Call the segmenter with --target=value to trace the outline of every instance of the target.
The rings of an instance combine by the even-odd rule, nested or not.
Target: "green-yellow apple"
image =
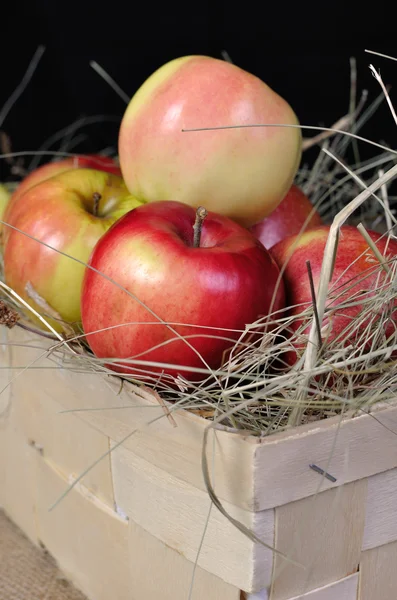
[[[268,249],[269,249],[284,238],[297,234],[301,231],[322,225],[323,222],[319,214],[309,199],[297,185],[292,185],[284,198],[271,214],[260,222],[252,226],[250,230],[263,244]]]
[[[11,195],[9,191],[6,186],[0,183],[0,219],[3,219],[3,216]]]
[[[92,155],[78,155],[55,161],[44,164],[33,170],[21,181],[16,189],[13,193],[5,211],[4,211],[2,220],[7,223],[16,219],[16,211],[20,211],[19,202],[19,198],[30,188],[39,183],[56,175],[71,169],[82,168],[96,169],[114,174],[121,177],[121,171],[117,163],[111,158],[96,154]],[[2,237],[3,244],[5,244],[8,236],[8,229],[5,225]],[[1,234],[3,225],[0,223],[0,232]]]
[[[110,367],[121,372],[145,375],[149,377],[162,372],[172,376],[180,374],[189,380],[205,379],[204,373],[193,372],[195,368],[220,368],[226,352],[242,334],[246,326],[259,318],[284,307],[284,290],[278,267],[262,244],[246,229],[227,217],[209,211],[203,222],[200,236],[196,239],[193,228],[197,218],[194,208],[172,200],[145,204],[128,213],[107,231],[94,248],[89,265],[112,280],[116,285],[87,267],[85,274],[82,293],[82,325],[88,342],[95,355],[101,358],[118,359]],[[169,364],[164,368],[158,365],[130,366],[124,361],[134,359]]]
[[[136,197],[146,201],[177,200],[197,208],[204,200],[207,209],[232,218],[247,227],[259,222],[275,208],[285,195],[294,179],[301,158],[301,135],[296,114],[285,100],[256,76],[228,62],[209,57],[192,55],[175,59],[162,66],[147,79],[134,95],[127,108],[120,127],[118,152],[123,177],[130,192]],[[221,127],[233,126],[235,128],[183,133],[182,129]],[[285,127],[239,127],[260,124],[274,125],[281,124]]]
[[[385,282],[385,273],[376,257],[364,238],[356,227],[345,225],[340,229],[340,235],[326,307],[325,317],[322,324],[324,343],[328,344],[336,340],[339,345],[352,344],[354,348],[368,348],[372,341],[365,342],[361,337],[368,334],[366,327],[370,321],[374,324],[379,323],[380,318],[384,319],[386,337],[395,331],[397,319],[397,305],[379,307],[379,313],[373,313],[367,317],[363,317],[359,328],[355,319],[360,315],[364,315],[365,308]],[[284,239],[271,248],[270,252],[283,272],[289,315],[299,317],[312,303],[307,263],[309,259],[315,290],[318,288],[323,257],[330,226],[323,225],[299,235],[292,236]],[[370,236],[385,259],[390,260],[390,269],[397,256],[397,241],[369,230]],[[311,323],[312,319],[302,315],[302,319],[297,318],[291,326],[292,332],[301,327],[304,333],[308,333],[309,328],[302,327],[306,321]],[[294,363],[297,356],[294,351],[285,358],[289,364]],[[298,354],[302,347],[297,341],[295,345]],[[384,315],[382,309],[387,310]]]
[[[80,322],[80,297],[84,266],[69,258],[45,246],[41,242],[86,263],[96,242],[114,222],[128,211],[142,204],[128,193],[122,178],[102,171],[78,168],[68,170],[43,181],[26,190],[18,202],[24,208],[9,221],[10,225],[35,238],[35,241],[15,229],[9,228],[8,240],[4,252],[4,270],[6,283],[40,313],[47,312],[36,299],[40,298],[52,308],[65,322],[74,324]]]
[[[3,234],[4,236],[3,225],[4,215],[6,214],[8,205],[9,205],[12,194],[6,185],[0,183],[0,249],[2,248],[3,242]]]

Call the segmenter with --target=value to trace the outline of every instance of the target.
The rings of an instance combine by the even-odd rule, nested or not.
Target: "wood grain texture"
[[[7,457],[6,434],[6,425],[4,420],[0,422],[0,508],[4,508],[5,494],[5,483],[6,467]]]
[[[303,595],[295,596],[289,600],[358,600],[357,591],[358,593],[358,573],[354,573],[354,574],[334,583],[328,585],[314,590]]]
[[[256,447],[254,462],[254,479],[255,483],[254,498],[255,511],[281,505],[316,493],[320,482],[323,491],[397,467],[396,437],[397,427],[397,406],[390,408],[379,407],[375,412],[376,420],[367,414],[343,421],[338,417],[299,427],[289,432],[283,432],[264,439]],[[322,477],[308,467],[313,463],[329,472],[338,480],[334,483]]]
[[[133,595],[131,600],[188,600],[190,588],[192,584],[192,591],[191,600],[240,600],[240,589],[228,583],[199,567],[194,571],[194,564],[134,523],[132,520],[129,524],[130,531],[131,588]]]
[[[366,515],[362,550],[366,550],[392,542],[397,540],[397,469],[393,469],[373,476],[368,479],[368,495]]]
[[[242,591],[241,596],[241,600],[269,600],[269,592],[268,588],[265,588],[258,592],[252,593],[247,593]]]
[[[32,393],[26,385],[26,380],[23,375],[13,386],[13,397],[10,418],[10,422],[24,437],[27,443],[33,444],[40,449],[46,459],[57,465],[57,469],[64,473],[66,480],[71,474],[75,479],[109,449],[109,439],[104,433],[100,432],[74,414],[62,414],[63,406],[48,394],[45,382]],[[107,456],[88,472],[83,481],[84,485],[110,506],[114,506],[113,486],[110,462],[111,457]],[[62,389],[58,389],[58,396],[62,394]]]
[[[24,437],[9,424],[6,430],[5,439],[6,457],[4,479],[3,508],[5,512],[33,543],[38,544],[36,504],[37,500],[36,490],[38,455],[37,451],[29,445]]]
[[[334,583],[313,590],[303,595],[295,596],[288,600],[359,600],[357,596],[358,586],[358,573],[355,573],[347,577]],[[265,589],[255,594],[243,594],[242,600],[269,600],[268,590]]]
[[[396,600],[397,596],[397,541],[363,552],[360,564],[359,583],[359,600]]]
[[[6,441],[6,430],[10,399],[10,387],[7,387],[11,374],[10,370],[6,367],[11,366],[11,350],[8,344],[8,330],[3,325],[0,329],[0,507],[4,506],[5,480],[5,474],[7,454]]]
[[[295,595],[303,594],[344,578],[356,571],[360,560],[364,527],[366,500],[366,480],[361,480],[332,490],[325,491],[311,498],[307,498],[276,508],[276,548],[305,567],[301,568],[276,556],[274,563],[273,581],[270,600],[288,600]]]
[[[131,591],[128,522],[122,519],[105,504],[101,502],[80,485],[76,488],[52,511],[47,510],[62,493],[68,484],[61,473],[57,472],[55,467],[41,458],[38,465],[37,492],[37,521],[40,540],[57,561],[63,571],[90,600],[132,600],[133,596]]]
[[[255,568],[254,561],[258,559],[256,544],[247,538],[213,506],[210,511],[210,501],[206,493],[156,467],[124,448],[117,448],[112,454],[112,466],[116,503],[130,519],[193,563],[201,544],[198,565],[233,585],[246,590],[260,589],[266,585],[270,585],[273,561],[272,552],[264,547],[260,555],[260,572]],[[257,534],[268,544],[274,545],[274,510],[253,513],[224,502],[224,507],[231,515]]]
[[[12,372],[10,368],[12,359],[11,356],[11,346],[8,345],[8,339],[9,337],[7,328],[4,326],[0,326],[0,427],[5,418],[9,404],[11,387],[8,384],[12,376]]]

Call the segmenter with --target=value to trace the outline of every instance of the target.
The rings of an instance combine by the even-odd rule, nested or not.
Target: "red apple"
[[[6,224],[15,220],[16,216],[15,211],[19,211],[21,208],[16,208],[20,197],[31,187],[56,175],[71,169],[82,168],[96,169],[122,177],[120,168],[115,161],[111,158],[95,154],[92,155],[77,155],[73,157],[69,157],[42,165],[30,172],[20,183],[12,195],[4,211],[2,219]],[[8,236],[8,228],[0,223],[0,234],[2,234],[2,244],[5,244]]]
[[[96,242],[117,219],[141,203],[129,195],[124,183],[120,177],[102,171],[82,169],[71,169],[43,181],[26,190],[17,203],[24,209],[15,213],[9,221],[11,225],[40,241],[83,262],[87,261]],[[40,313],[46,312],[28,291],[32,288],[67,323],[78,323],[80,319],[80,297],[84,266],[13,229],[9,228],[7,243],[4,252],[4,271],[6,283]]]
[[[345,225],[341,229],[332,278],[330,283],[325,315],[322,325],[324,343],[329,344],[335,340],[341,345],[352,344],[354,348],[370,346],[360,337],[368,335],[366,328],[370,321],[369,316],[362,321],[360,329],[355,327],[356,319],[365,310],[366,302],[375,296],[385,280],[385,273],[381,268],[378,260],[359,231],[355,227]],[[306,328],[302,327],[305,321],[311,324],[312,317],[305,318],[302,313],[313,304],[306,261],[310,260],[315,290],[317,292],[325,247],[329,232],[329,226],[324,225],[299,235],[292,236],[277,243],[270,251],[283,273],[287,304],[290,316],[303,316],[293,321],[291,328],[294,332],[302,328],[304,333],[308,333],[310,325]],[[394,261],[397,254],[397,242],[373,231],[369,231],[370,236],[383,256]],[[388,337],[395,329],[397,318],[396,307],[382,306],[393,313],[391,317],[382,316],[381,312],[370,315],[376,324],[382,317],[385,322],[385,333]],[[297,357],[294,351],[287,356],[287,363],[294,363]],[[297,341],[295,345],[298,352],[302,347]],[[347,307],[346,303],[355,300],[354,304]]]
[[[124,373],[138,373],[140,368],[129,367],[122,359],[130,358],[174,365],[163,370],[174,377],[179,373],[186,378],[192,380],[205,378],[203,374],[188,370],[194,368],[217,368],[221,366],[224,353],[241,334],[241,330],[261,316],[269,313],[280,271],[270,255],[250,232],[228,218],[209,212],[203,223],[199,247],[194,247],[193,232],[195,209],[180,202],[165,201],[145,204],[124,216],[98,241],[88,264],[116,282],[117,286],[87,267],[84,279],[82,295],[82,324],[89,344],[97,357],[119,359],[118,366],[109,367]],[[281,280],[272,309],[280,310],[284,303],[284,290]],[[159,366],[144,366],[145,373],[161,373],[163,368]],[[174,333],[186,337],[193,350]],[[160,319],[171,324],[172,329],[161,323]],[[120,286],[133,295],[129,296]]]
[[[248,228],[270,214],[286,194],[294,179],[301,158],[301,133],[295,113],[286,101],[256,76],[228,62],[205,56],[186,56],[168,62],[151,75],[133,96],[122,119],[119,135],[119,158],[123,176],[128,188],[133,195],[146,201],[177,200],[196,208],[205,200],[206,209],[228,216]],[[183,133],[182,129],[220,127],[235,126],[229,129]],[[237,127],[258,124],[284,124],[284,127]]]
[[[73,168],[85,168],[96,169],[110,173],[122,177],[121,169],[115,159],[107,156],[103,156],[98,154],[89,154],[87,155],[80,155],[72,157],[73,163]]]
[[[298,186],[292,185],[290,189],[284,198],[271,214],[260,222],[252,226],[250,230],[263,244],[268,249],[269,249],[284,238],[297,234],[304,229],[305,230],[322,225],[323,223],[320,216],[309,199]]]

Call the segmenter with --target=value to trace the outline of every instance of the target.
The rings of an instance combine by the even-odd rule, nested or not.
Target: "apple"
[[[6,186],[0,183],[0,218],[2,221],[4,213],[8,203],[11,195],[9,191]]]
[[[78,155],[59,160],[42,165],[32,171],[21,181],[16,189],[13,193],[4,213],[3,221],[7,223],[15,219],[14,211],[20,210],[16,208],[20,198],[28,189],[41,182],[53,176],[72,169],[79,168],[85,168],[96,169],[115,174],[121,177],[121,170],[115,161],[108,157],[95,154],[91,155]],[[8,236],[8,228],[0,223],[0,234],[4,226],[4,231],[2,237],[3,244],[5,244]]]
[[[308,197],[304,193],[297,185],[292,185],[286,195],[281,202],[272,213],[260,222],[252,226],[250,230],[263,244],[268,250],[282,239],[308,229],[322,225],[323,221]]]
[[[81,168],[68,170],[43,181],[26,190],[19,200],[20,211],[15,213],[9,223],[37,240],[86,263],[96,242],[117,219],[142,203],[129,195],[122,178],[102,171]],[[4,273],[6,283],[40,313],[44,312],[41,299],[67,323],[77,324],[80,320],[80,297],[84,266],[9,227],[7,243],[4,250]],[[57,329],[62,331],[62,325],[57,322]],[[50,323],[56,325],[56,320]]]
[[[122,119],[119,134],[118,152],[122,174],[128,188],[133,195],[148,202],[163,200],[177,200],[196,208],[204,201],[208,210],[227,216],[246,227],[255,224],[272,212],[286,194],[294,179],[301,157],[301,133],[295,113],[285,100],[256,76],[228,62],[205,56],[192,55],[174,59],[162,66],[147,79],[133,96]],[[183,133],[182,129],[221,127],[233,126],[235,128]],[[284,127],[238,127],[259,124],[284,124]]]
[[[122,175],[120,167],[115,159],[111,157],[105,156],[98,154],[88,154],[86,155],[79,155],[72,157],[73,163],[73,168],[85,168],[96,169],[110,173],[121,177]]]
[[[330,282],[325,314],[322,324],[323,343],[337,342],[345,346],[352,344],[355,349],[362,345],[367,349],[372,340],[366,343],[360,337],[367,334],[365,325],[369,324],[369,320],[364,319],[360,329],[354,327],[356,317],[364,310],[368,299],[376,295],[379,288],[385,280],[385,273],[380,267],[379,261],[357,228],[349,225],[341,227],[332,278]],[[286,293],[286,302],[289,315],[298,317],[290,327],[292,331],[298,331],[307,320],[309,327],[303,329],[303,333],[308,333],[313,317],[305,318],[303,313],[312,303],[307,264],[309,259],[314,283],[314,290],[318,291],[323,256],[329,232],[329,226],[324,225],[298,235],[291,236],[277,243],[270,251],[283,273]],[[395,260],[397,256],[397,241],[372,231],[368,231],[371,238],[376,244],[381,254],[387,258]],[[396,307],[383,307],[392,310],[392,317],[387,319],[380,313],[371,315],[375,322],[381,318],[385,319],[385,333],[388,337],[395,329],[397,318]],[[294,341],[296,352],[290,352],[286,358],[287,364],[294,364],[303,346]],[[354,305],[347,306],[342,304],[354,300]]]
[[[284,306],[284,290],[278,267],[262,244],[247,230],[229,218],[209,211],[203,222],[200,239],[194,239],[193,225],[199,227],[195,210],[186,204],[175,201],[161,201],[145,204],[128,213],[107,231],[94,248],[89,265],[115,282],[117,286],[88,267],[85,273],[82,292],[82,322],[87,341],[97,358],[120,359],[108,366],[122,373],[137,374],[142,367],[148,376],[163,372],[172,376],[181,375],[188,380],[205,379],[204,374],[190,370],[197,368],[220,368],[225,353],[240,336],[246,325]],[[167,367],[155,366],[133,367],[122,361],[128,358],[172,365]],[[191,347],[177,336],[185,336]]]

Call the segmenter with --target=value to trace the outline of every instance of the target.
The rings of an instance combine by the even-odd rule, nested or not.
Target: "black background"
[[[302,124],[330,126],[349,110],[351,57],[355,57],[357,68],[357,98],[364,89],[368,89],[368,104],[381,93],[379,85],[368,69],[371,62],[379,70],[397,106],[397,62],[365,53],[369,49],[397,57],[397,38],[391,12],[380,2],[366,10],[361,7],[313,3],[271,5],[248,3],[232,4],[143,3],[131,4],[114,2],[101,5],[84,1],[63,3],[41,0],[37,2],[8,4],[1,9],[2,48],[0,98],[0,109],[20,81],[38,46],[42,44],[46,49],[30,84],[12,108],[1,128],[8,134],[14,151],[38,150],[51,135],[82,117],[107,116],[101,122],[79,128],[75,133],[81,141],[72,151],[94,152],[110,146],[117,148],[118,126],[126,104],[89,65],[91,60],[97,61],[130,97],[154,70],[170,59],[187,54],[204,54],[221,58],[225,49],[234,63],[260,77],[291,104]],[[397,128],[385,101],[361,134],[397,148]],[[0,166],[2,178],[9,176],[9,165],[3,159]],[[362,144],[361,149],[364,155],[378,152]],[[49,148],[56,151],[62,145],[59,140]],[[31,158],[25,158],[25,167],[29,166]],[[311,152],[308,159],[314,159],[316,150]]]

